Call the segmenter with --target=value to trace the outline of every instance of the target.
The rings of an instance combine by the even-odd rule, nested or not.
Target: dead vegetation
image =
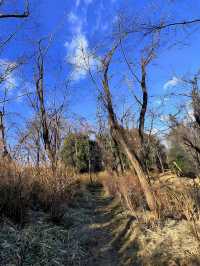
[[[173,174],[168,173],[157,178],[152,185],[156,198],[159,203],[159,219],[146,210],[146,206],[138,205],[135,203],[144,202],[141,196],[141,192],[137,184],[128,175],[118,178],[112,178],[112,182],[104,176],[103,181],[107,193],[114,195],[118,198],[124,207],[125,212],[121,216],[114,232],[117,240],[119,235],[123,236],[119,245],[119,252],[122,256],[123,260],[123,265],[132,265],[133,262],[137,265],[199,265],[200,261],[199,245],[200,245],[199,195],[200,186],[199,185],[199,179],[191,180],[186,177],[181,179]]]
[[[68,177],[64,169],[59,169],[56,176],[52,173],[51,169],[45,168],[36,169],[32,167],[22,167],[13,163],[1,163],[0,206],[1,227],[0,234],[1,238],[0,245],[0,265],[79,265],[85,254],[81,247],[79,238],[75,236],[76,232],[72,227],[74,218],[73,211],[69,207],[75,203],[75,198],[79,201],[78,197],[82,194],[81,190],[80,181],[75,177]],[[79,211],[77,219],[86,219]],[[74,215],[76,216],[75,210]]]
[[[139,184],[129,173],[119,177],[110,173],[103,172],[93,177],[93,183],[87,174],[83,175],[68,177],[64,168],[59,169],[56,176],[52,175],[52,170],[47,168],[36,169],[29,167],[22,168],[13,163],[8,165],[1,163],[1,170],[0,200],[1,208],[1,227],[0,232],[1,240],[0,265],[124,265],[174,265],[199,265],[200,257],[199,249],[200,241],[199,236],[200,232],[199,209],[199,184],[198,179],[193,180],[177,177],[173,174],[162,174],[159,178],[151,180],[153,190],[159,203],[159,217],[155,217],[148,209]]]
[[[0,183],[0,215],[11,219],[12,221],[22,225],[28,220],[28,210],[31,209],[36,211],[41,209],[46,212],[48,212],[52,220],[56,221],[62,219],[63,213],[63,207],[73,198],[76,185],[78,188],[78,180],[74,177],[68,177],[66,170],[60,168],[55,175],[53,174],[50,168],[43,168],[37,169],[33,167],[22,167],[14,163],[7,163],[1,162],[0,169],[1,180]]]

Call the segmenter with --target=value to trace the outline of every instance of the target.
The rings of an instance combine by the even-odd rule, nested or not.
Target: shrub
[[[172,143],[172,144],[169,151],[169,160],[171,167],[173,167],[173,163],[174,161],[181,170],[182,170],[182,174],[186,176],[187,176],[188,173],[196,173],[196,167],[190,153],[185,150],[179,143]]]
[[[91,171],[92,172],[100,171],[102,168],[101,162],[102,160],[101,151],[96,141],[90,139],[87,135],[82,134],[78,134],[70,133],[65,139],[63,147],[61,153],[62,160],[66,166],[71,167],[77,171],[77,172],[82,173]]]

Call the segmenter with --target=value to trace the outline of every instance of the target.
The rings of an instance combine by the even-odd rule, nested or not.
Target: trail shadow
[[[127,222],[124,228],[120,231],[118,235],[113,242],[114,245],[119,249],[120,247],[123,243],[123,241],[128,231],[129,231],[132,224],[135,219],[132,217],[130,217]]]

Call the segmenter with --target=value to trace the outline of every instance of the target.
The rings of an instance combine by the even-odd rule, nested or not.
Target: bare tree
[[[150,210],[155,211],[157,210],[157,206],[155,197],[152,191],[149,183],[147,177],[144,172],[140,161],[136,153],[133,149],[130,148],[130,144],[125,131],[124,129],[119,123],[117,119],[116,114],[113,107],[112,98],[109,85],[109,78],[108,76],[109,68],[113,55],[117,48],[119,44],[116,44],[106,55],[102,61],[102,67],[103,71],[102,84],[103,91],[102,100],[106,109],[108,113],[110,129],[111,129],[112,133],[117,141],[120,145],[130,162],[131,167],[137,175],[143,191],[146,198],[147,203],[150,209]]]
[[[37,59],[37,73],[35,77],[36,85],[36,94],[38,99],[39,105],[39,112],[40,120],[42,131],[42,136],[44,143],[44,147],[47,152],[50,161],[51,161],[53,171],[55,169],[55,165],[56,161],[55,154],[53,150],[51,145],[50,134],[48,124],[48,117],[47,112],[45,107],[44,96],[44,55],[41,46],[41,42],[39,42],[38,56]]]
[[[10,77],[16,69],[22,65],[24,61],[20,60],[17,62],[9,62],[5,60],[1,60],[3,61],[0,64],[0,83],[4,92],[3,98],[0,101],[1,107],[2,105],[0,112],[0,139],[1,143],[2,157],[9,159],[11,159],[11,156],[8,150],[6,139],[6,128],[5,124],[6,110],[6,103],[11,99],[8,99],[8,89],[13,86],[12,82],[10,81]]]
[[[27,162],[30,163],[30,158],[32,164],[33,162],[36,166],[38,170],[39,169],[41,162],[44,161],[45,156],[44,155],[44,149],[42,148],[41,137],[41,126],[38,117],[35,117],[29,121],[26,122],[26,126],[24,131],[24,129],[18,133],[19,137],[19,139],[15,149],[19,154],[23,153],[24,149],[27,153]]]
[[[35,76],[36,94],[36,102],[33,106],[38,114],[41,126],[41,134],[44,145],[44,148],[51,163],[52,169],[55,172],[58,159],[58,152],[60,148],[62,139],[61,138],[61,133],[63,114],[65,99],[63,96],[63,100],[58,107],[52,105],[51,110],[47,110],[46,105],[44,91],[44,60],[48,50],[49,46],[42,48],[42,40],[40,40],[38,44],[38,53],[36,65],[37,67],[37,72]]]
[[[148,173],[148,168],[147,163],[149,150],[151,142],[151,135],[145,134],[145,123],[148,106],[149,96],[148,88],[147,83],[147,68],[152,61],[156,55],[156,50],[158,49],[160,40],[159,32],[153,32],[151,38],[151,42],[144,48],[140,57],[139,67],[140,71],[140,76],[136,74],[136,70],[132,68],[133,63],[129,61],[122,43],[123,39],[131,33],[123,32],[121,22],[119,19],[119,26],[118,24],[119,31],[120,47],[125,63],[127,66],[132,78],[138,83],[142,93],[142,98],[137,97],[133,90],[131,90],[137,103],[138,103],[140,111],[139,112],[139,122],[138,131],[140,140],[141,160],[146,172]]]

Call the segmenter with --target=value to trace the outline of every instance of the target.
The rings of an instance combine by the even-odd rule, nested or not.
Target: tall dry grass
[[[167,179],[166,176],[159,177],[158,174],[157,179],[151,182],[151,186],[157,201],[158,207],[159,217],[158,215],[159,220],[170,218],[177,220],[184,219],[194,222],[195,221],[199,221],[200,217],[200,184],[198,179],[194,180],[179,177],[172,175],[168,173]],[[111,195],[119,198],[126,209],[136,215],[136,214],[140,213],[144,218],[144,212],[148,213],[147,205],[146,205],[144,196],[137,178],[129,173],[119,176],[113,175],[111,173],[107,174],[103,174],[102,181],[106,191]]]
[[[38,169],[34,167],[23,167],[14,162],[0,162],[0,218],[6,217],[10,219],[14,222],[23,225],[28,220],[28,210],[37,210],[41,209],[49,214],[50,219],[58,224],[64,214],[64,207],[73,197],[75,192],[75,188],[78,184],[78,180],[76,177],[68,175],[68,173],[61,165],[53,175],[52,171],[47,167],[42,167]]]
[[[127,173],[122,176],[117,176],[111,173],[107,174],[105,173],[103,177],[101,178],[106,192],[114,197],[119,197],[122,203],[128,210],[133,211],[137,209],[145,208],[146,207],[144,195],[143,194],[137,178],[129,173]]]
[[[116,238],[123,236],[122,246],[119,251],[125,259],[122,265],[131,265],[133,264],[151,266],[149,265],[185,266],[200,265],[200,183],[198,179],[194,180],[186,178],[181,178],[171,174],[161,176],[157,175],[151,182],[151,186],[157,200],[159,216],[157,217],[149,211],[145,203],[145,199],[142,195],[141,189],[136,177],[133,176],[129,173],[119,177],[105,173],[102,179],[105,189],[109,194],[119,199],[123,205],[123,209],[120,215],[122,224],[118,224],[116,232]]]

